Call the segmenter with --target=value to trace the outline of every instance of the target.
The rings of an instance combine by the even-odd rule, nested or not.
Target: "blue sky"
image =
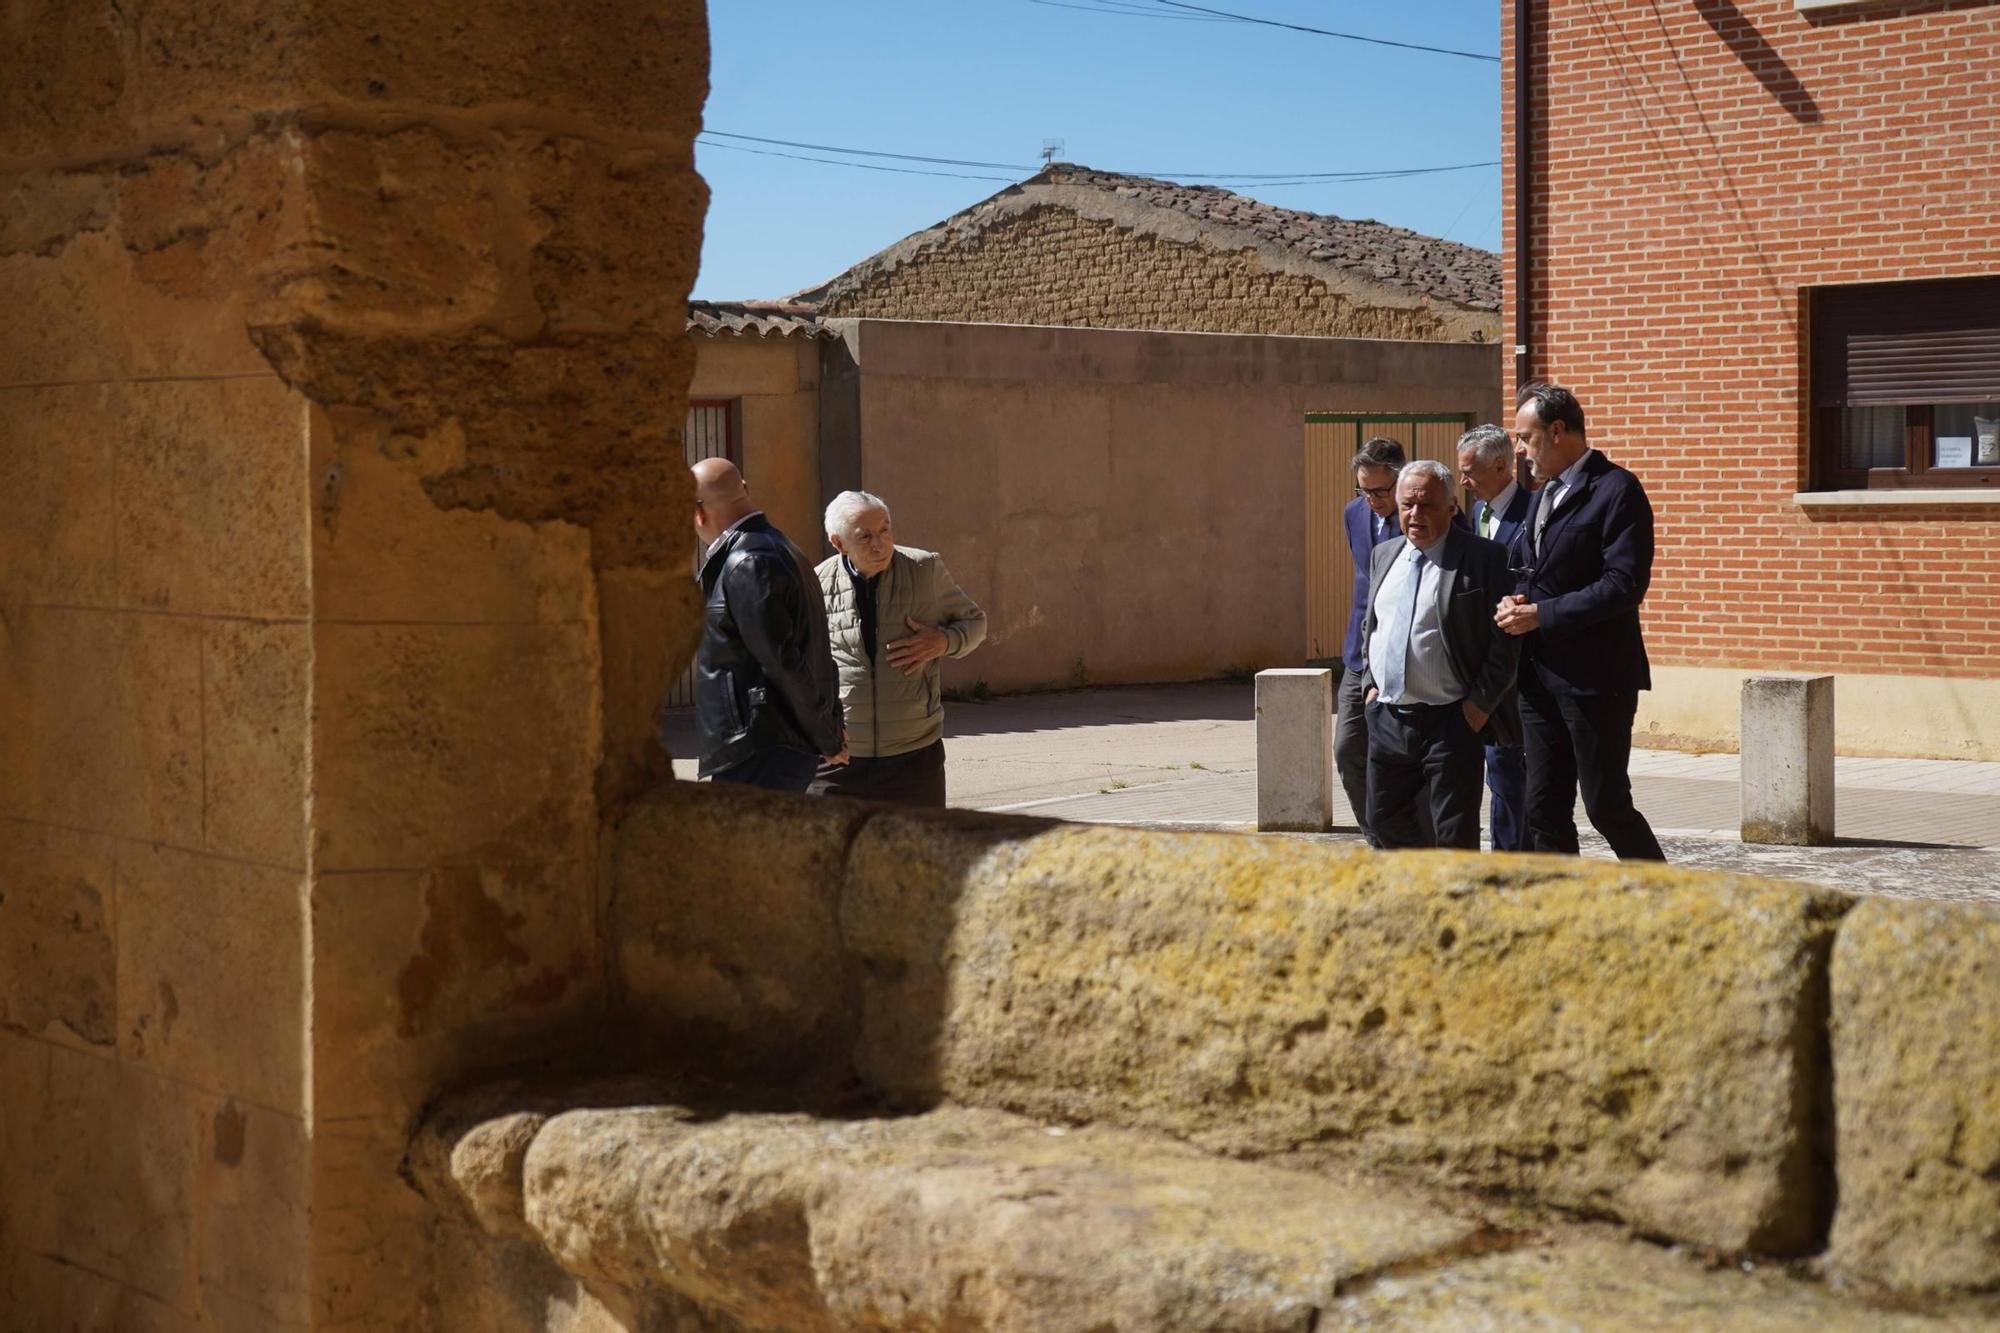
[[[1046,136],[1065,140],[1064,159],[1097,168],[1197,179],[1192,173],[1303,173],[1441,166],[1498,160],[1500,141],[1498,64],[1231,22],[1202,20],[1149,0],[711,0],[712,88],[704,119],[707,130],[826,145],[1007,164],[1020,171],[853,159],[996,180],[894,174],[743,152],[704,140],[696,159],[713,192],[696,295],[711,299],[774,298],[814,284],[1032,173]],[[1497,166],[1406,179],[1297,185],[1215,182],[1276,205],[1387,222],[1497,250],[1501,191]],[[1394,40],[1498,55],[1499,0],[1190,0],[1219,10]],[[792,154],[803,151],[735,140],[737,147]]]

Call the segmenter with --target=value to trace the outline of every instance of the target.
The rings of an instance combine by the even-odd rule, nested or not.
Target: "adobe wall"
[[[1499,321],[1491,314],[1413,302],[1391,306],[1310,275],[1268,263],[1254,250],[1224,251],[1201,239],[1173,239],[1051,205],[1001,219],[978,231],[953,230],[946,240],[924,246],[870,274],[859,287],[830,294],[820,309],[824,318],[861,318],[1439,341],[1492,340]]]
[[[824,507],[819,493],[819,395],[821,339],[805,336],[771,336],[754,334],[690,335],[695,351],[694,376],[688,393],[694,398],[736,399],[740,409],[742,469],[759,505],[788,536],[811,556],[822,551],[821,527]]]
[[[1573,387],[1588,411],[1592,441],[1644,479],[1658,515],[1658,557],[1645,617],[1649,647],[1671,683],[1643,700],[1639,728],[1665,743],[1733,744],[1735,680],[1746,670],[1804,670],[1840,675],[1843,750],[2000,760],[2000,583],[1987,576],[2000,504],[1805,509],[1791,498],[1806,486],[1802,287],[2000,272],[2000,105],[1950,70],[2000,45],[2000,11],[1987,4],[1861,4],[1809,19],[1788,0],[1631,9],[1549,0],[1536,6],[1534,373]],[[1503,5],[1504,116],[1513,123],[1513,5]],[[1504,250],[1517,238],[1509,131]],[[1515,297],[1511,262],[1502,307],[1511,323]]]
[[[1208,678],[1226,670],[1297,664],[1305,641],[1304,414],[1307,410],[1498,413],[1492,389],[1498,352],[1493,346],[1344,339],[1230,336],[862,320],[835,324],[858,368],[859,482],[892,504],[900,542],[936,549],[990,618],[986,644],[965,661],[946,663],[947,686],[1017,689],[1082,683]]]
[[[596,911],[598,818],[660,772],[652,710],[696,631],[685,571],[687,488],[680,438],[692,354],[681,332],[706,198],[689,151],[707,81],[704,10],[695,0],[487,12],[351,1],[255,6],[35,4],[8,20],[10,67],[0,86],[0,295],[10,312],[0,364],[0,1046],[0,1284],[10,1328],[275,1329],[420,1326],[448,1281],[396,1171],[409,1122],[455,1069],[536,1054],[538,1035],[594,1012],[604,996]]]

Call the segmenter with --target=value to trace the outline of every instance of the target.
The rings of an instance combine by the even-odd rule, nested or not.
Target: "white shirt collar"
[[[1487,508],[1495,515],[1496,519],[1505,512],[1512,503],[1515,495],[1519,488],[1518,480],[1510,480],[1505,489],[1493,500],[1487,503]]]

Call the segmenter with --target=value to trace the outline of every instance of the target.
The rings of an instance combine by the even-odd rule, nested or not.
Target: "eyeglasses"
[[[1364,496],[1371,499],[1389,499],[1393,497],[1395,488],[1393,484],[1388,486],[1375,488],[1355,487],[1353,492],[1357,496]]]

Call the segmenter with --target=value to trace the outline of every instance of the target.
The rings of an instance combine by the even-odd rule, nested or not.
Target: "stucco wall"
[[[1491,339],[1499,321],[1495,315],[1408,302],[1392,306],[1336,289],[1321,278],[1273,267],[1251,250],[1222,251],[1204,240],[1169,239],[1052,206],[1036,208],[975,231],[957,232],[875,272],[858,288],[830,293],[821,312],[827,316],[1112,328],[1427,340]]]
[[[819,552],[822,507],[819,490],[819,339],[800,335],[694,334],[695,366],[690,397],[737,400],[742,467],[754,496],[770,518],[808,554]]]
[[[1494,418],[1498,352],[1492,346],[868,321],[835,322],[858,367],[859,481],[892,504],[900,542],[937,549],[991,620],[987,644],[964,661],[947,663],[947,685],[1013,689],[1095,682],[1189,679],[1301,660],[1304,641],[1304,412],[1311,411],[1472,412],[1480,421]]]

